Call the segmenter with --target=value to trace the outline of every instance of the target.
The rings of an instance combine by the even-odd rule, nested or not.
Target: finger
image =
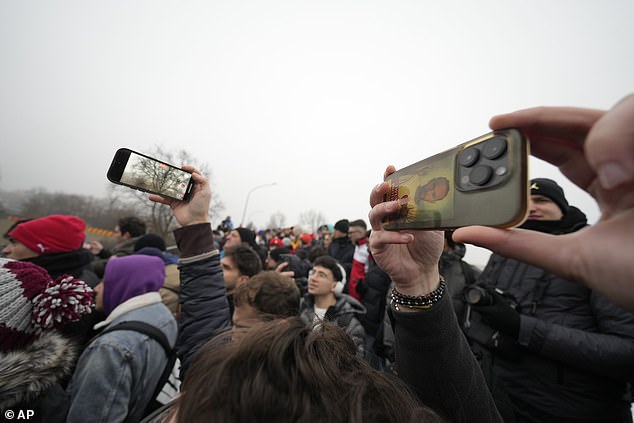
[[[384,179],[388,177],[390,175],[396,171],[396,168],[392,165],[388,165],[384,173]]]
[[[388,185],[385,181],[375,186],[371,193],[370,198],[370,204],[372,208],[377,204],[384,201],[386,192],[387,194]],[[389,164],[384,172],[384,180],[390,175],[396,171],[395,167]]]
[[[169,206],[172,204],[173,200],[164,197],[156,194],[149,194],[148,199],[154,202],[164,204]]]
[[[480,226],[472,226],[457,229],[453,233],[454,242],[470,243],[490,250],[500,255],[518,260],[542,268],[566,278],[574,277],[571,271],[576,254],[575,243],[570,241],[571,235],[552,235],[535,231],[520,229],[499,229]]]
[[[385,202],[385,196],[387,192],[388,188],[388,184],[385,182],[381,182],[375,186],[370,195],[370,206],[373,207],[380,203]]]
[[[492,129],[513,128],[518,128],[536,138],[540,138],[551,141],[558,141],[566,143],[576,143],[579,148],[594,124],[605,112],[600,110],[568,107],[537,107],[517,111],[512,113],[495,116],[490,120],[489,125]]]
[[[588,136],[586,148],[589,163],[597,172],[599,181],[602,187],[609,190],[630,183],[634,180],[634,95],[629,95],[619,102],[598,121]]]
[[[407,244],[414,240],[414,235],[410,233],[394,231],[372,231],[369,242],[370,250],[373,251],[377,251],[382,249],[386,246],[392,244]]]
[[[489,122],[491,129],[499,129],[509,127],[519,128],[530,140],[531,154],[556,166],[574,183],[581,188],[590,192],[595,175],[584,153],[584,144],[589,132],[595,123],[606,113],[600,110],[564,107],[538,107],[493,117]]]
[[[288,263],[286,262],[281,262],[275,269],[275,271],[281,273],[283,269],[287,267],[288,265]]]
[[[386,217],[398,211],[402,204],[407,204],[407,198],[403,198],[395,201],[391,201],[383,202],[376,204],[370,211],[368,215],[369,220],[373,230],[380,230],[384,227],[382,223]]]
[[[189,165],[183,165],[181,168],[181,169],[191,173],[194,174],[201,175],[202,177],[202,173],[200,170],[193,166]]]

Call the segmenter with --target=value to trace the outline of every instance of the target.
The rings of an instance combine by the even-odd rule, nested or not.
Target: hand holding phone
[[[107,177],[111,182],[141,191],[159,195],[179,201],[187,201],[193,188],[192,173],[159,160],[126,148],[117,150],[107,173]]]
[[[385,197],[385,202],[407,198],[407,205],[383,221],[386,230],[416,229],[442,230],[474,225],[501,227],[517,226],[523,222],[528,212],[528,166],[529,144],[519,131],[514,129],[506,129],[492,132],[396,171],[384,179],[388,182],[388,192]]]

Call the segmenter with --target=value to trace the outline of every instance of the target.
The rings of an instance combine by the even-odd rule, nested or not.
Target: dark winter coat
[[[489,376],[501,411],[511,409],[520,421],[563,421],[567,418],[587,422],[613,422],[630,421],[629,403],[623,400],[627,380],[634,375],[634,314],[626,312],[582,285],[562,278],[525,263],[493,254],[477,282],[495,287],[513,296],[519,304],[518,309],[521,315],[518,342],[511,341],[511,348],[499,349],[505,342],[476,352],[484,354],[485,371]],[[585,215],[571,206],[571,211],[558,226],[547,222],[531,222],[528,226],[532,229],[555,233],[573,232],[585,226]],[[484,323],[479,323],[466,332],[475,341],[476,350],[481,345]]]
[[[369,264],[363,284],[361,289],[358,289],[362,297],[362,303],[366,309],[366,313],[358,316],[368,336],[376,337],[384,317],[386,305],[386,297],[391,284],[391,278],[376,264],[371,255],[368,260]]]
[[[460,332],[449,296],[445,294],[441,300],[430,309],[423,312],[397,312],[390,307],[395,337],[396,363],[399,377],[411,386],[423,403],[433,408],[451,422],[458,423],[493,423],[502,421],[486,386],[485,380],[464,336]]]
[[[361,357],[364,353],[365,335],[365,331],[358,318],[358,316],[365,313],[365,307],[355,299],[345,294],[336,294],[337,301],[334,305],[329,307],[325,315],[324,320],[333,322],[345,329],[345,331],[353,340]],[[315,317],[314,306],[314,297],[309,294],[302,298],[300,305],[300,317],[306,324],[310,325],[314,324]]]
[[[347,278],[349,280],[352,265],[353,255],[354,257],[355,246],[350,240],[348,236],[337,238],[333,238],[333,239],[328,249],[328,255],[336,259],[344,268],[346,272]]]
[[[462,326],[465,316],[465,305],[463,299],[464,286],[474,284],[477,278],[481,274],[480,270],[463,261],[466,251],[464,244],[456,243],[451,251],[443,252],[439,262],[439,272],[444,277],[447,284],[448,292],[453,301],[452,302],[459,322]]]
[[[181,286],[180,293],[181,313],[179,323],[179,332],[176,349],[181,363],[181,380],[183,380],[188,367],[197,350],[216,335],[231,328],[231,317],[218,250],[213,249],[213,237],[209,223],[181,227],[173,232],[181,254],[179,265]]]

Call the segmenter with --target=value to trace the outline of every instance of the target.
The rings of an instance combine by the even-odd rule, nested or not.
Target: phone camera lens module
[[[492,160],[497,158],[501,156],[506,151],[507,145],[506,138],[496,137],[486,142],[483,147],[483,155],[487,158]]]
[[[469,167],[473,166],[477,162],[479,158],[479,150],[475,148],[470,148],[461,152],[459,156],[459,162],[462,166]]]
[[[483,165],[479,165],[474,168],[470,174],[469,177],[471,183],[478,186],[481,186],[487,183],[491,178],[493,171],[490,166]]]

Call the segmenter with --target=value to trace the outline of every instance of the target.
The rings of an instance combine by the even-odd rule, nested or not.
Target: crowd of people
[[[559,182],[539,177],[530,180],[528,219],[517,229],[467,227],[449,231],[386,231],[383,226],[385,218],[407,207],[408,198],[385,202],[388,185],[382,181],[371,190],[368,218],[340,219],[313,232],[294,227],[259,230],[234,226],[229,215],[213,229],[208,212],[213,190],[204,174],[186,165],[195,182],[191,197],[186,203],[150,194],[149,200],[170,207],[177,223],[174,251],[137,216],[122,217],[115,228],[116,244],[86,240],[84,220],[77,216],[55,215],[17,221],[6,233],[0,261],[0,408],[4,417],[26,411],[33,422],[195,422],[210,421],[340,422],[630,422],[634,366],[634,220],[634,96],[628,96],[608,111],[568,108],[532,108],[492,118],[491,129],[515,127],[529,136],[533,154],[558,166],[564,175],[595,198],[602,214],[599,221],[589,226],[584,212],[569,202]],[[467,242],[493,251],[483,270],[463,261]],[[384,178],[396,170],[388,165]]]

